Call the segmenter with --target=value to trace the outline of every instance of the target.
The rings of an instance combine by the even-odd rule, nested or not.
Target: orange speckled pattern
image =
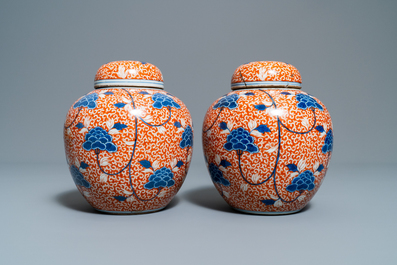
[[[130,79],[147,80],[151,80],[163,82],[163,77],[160,70],[154,65],[149,63],[137,61],[115,61],[106,64],[100,67],[95,77],[95,81],[97,80],[114,79]]]
[[[316,98],[298,89],[258,88],[236,90],[225,95],[213,103],[209,108],[204,119],[202,136],[205,159],[212,180],[217,190],[230,206],[238,210],[249,213],[266,214],[283,214],[296,212],[300,210],[311,200],[322,184],[331,158],[333,146],[333,134],[331,117],[325,106]],[[249,65],[266,65],[263,61]]]
[[[239,66],[235,71],[232,77],[231,83],[251,82],[266,81],[285,81],[301,83],[301,76],[298,70],[293,66],[289,64],[283,62],[269,61],[259,61],[255,62],[252,62]],[[243,77],[243,81],[241,77]]]
[[[165,207],[177,193],[184,181],[191,161],[193,142],[193,132],[191,116],[185,105],[179,99],[163,90],[140,87],[114,87],[98,89],[87,94],[79,99],[71,106],[67,115],[64,127],[64,140],[66,157],[72,177],[78,189],[84,197],[95,209],[109,213],[126,214],[142,213],[156,211]],[[125,69],[133,65],[141,66],[141,62],[124,62],[115,64],[107,64],[99,70],[99,76],[113,67],[116,72],[123,65]],[[159,80],[162,73],[153,71]],[[150,64],[146,69],[153,69]]]

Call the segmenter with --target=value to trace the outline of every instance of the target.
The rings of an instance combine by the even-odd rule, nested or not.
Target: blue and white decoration
[[[135,136],[133,141],[125,141],[126,144],[132,147],[129,162],[118,171],[111,173],[106,171],[103,167],[108,164],[106,160],[100,159],[101,152],[114,153],[119,149],[113,141],[113,135],[121,133],[129,129],[128,125],[110,120],[106,124],[108,128],[98,126],[94,128],[89,128],[89,119],[83,123],[79,122],[74,126],[82,133],[86,133],[82,147],[87,152],[94,151],[96,158],[97,164],[101,172],[100,178],[101,182],[107,182],[109,176],[115,176],[127,170],[130,184],[131,192],[127,191],[125,193],[131,194],[127,196],[116,196],[113,198],[120,202],[126,201],[130,201],[135,198],[141,201],[148,201],[157,197],[163,188],[169,188],[175,185],[174,174],[184,165],[186,173],[186,163],[190,161],[189,148],[193,147],[193,131],[191,126],[186,124],[183,126],[181,122],[175,122],[174,126],[178,128],[178,132],[183,131],[179,145],[181,149],[187,149],[186,161],[173,161],[170,168],[164,166],[158,169],[158,162],[151,162],[147,160],[139,160],[144,172],[153,173],[148,177],[148,181],[143,187],[148,190],[157,189],[157,193],[152,198],[146,199],[141,198],[136,192],[131,180],[132,165],[139,135],[138,119],[148,126],[156,127],[166,130],[164,127],[170,120],[172,115],[172,108],[178,109],[182,108],[173,98],[172,94],[165,94],[158,92],[152,94],[146,91],[139,92],[139,94],[150,96],[153,102],[151,106],[156,109],[166,108],[169,112],[167,120],[161,124],[153,124],[141,117],[137,108],[132,94],[126,88],[121,88],[128,96],[130,100],[124,100],[113,104],[114,108],[126,111],[133,120],[134,124],[134,132]],[[101,97],[108,95],[114,95],[113,92],[104,90],[98,93],[95,92],[82,97],[72,106],[79,109],[76,116],[69,126],[64,127],[69,131],[83,107],[93,111],[97,106],[97,100]],[[76,185],[87,188],[91,187],[90,183],[86,180],[80,170],[84,170],[89,166],[82,162],[79,170],[74,164],[69,168]]]
[[[267,124],[263,124],[257,125],[255,122],[251,121],[248,128],[239,127],[235,129],[225,121],[220,121],[219,126],[223,134],[228,134],[224,143],[223,148],[230,152],[236,152],[238,159],[238,166],[241,177],[247,184],[253,186],[261,185],[272,179],[276,195],[274,198],[261,200],[265,205],[273,205],[277,207],[281,206],[285,203],[291,203],[298,199],[300,200],[304,198],[303,192],[315,189],[315,175],[318,175],[325,167],[321,164],[316,166],[314,171],[304,169],[305,165],[303,161],[299,165],[291,164],[286,165],[289,171],[295,176],[285,188],[288,192],[292,193],[297,192],[297,196],[291,200],[287,200],[281,197],[277,183],[276,173],[278,168],[283,165],[279,165],[283,129],[289,133],[304,135],[310,133],[315,129],[320,133],[320,137],[326,134],[323,145],[321,149],[324,154],[332,152],[333,142],[333,135],[331,129],[326,132],[323,126],[317,124],[316,115],[316,109],[323,112],[324,108],[312,96],[302,93],[294,94],[286,91],[279,94],[281,96],[286,96],[295,98],[297,108],[301,110],[310,110],[313,114],[313,125],[309,127],[306,131],[294,131],[281,121],[277,105],[273,97],[266,90],[258,89],[258,93],[265,93],[271,101],[253,105],[253,109],[259,114],[271,108],[275,118],[278,130],[276,132],[272,132]],[[261,137],[270,133],[277,133],[278,145],[268,150],[262,150],[265,152],[277,152],[274,167],[269,176],[261,176],[254,178],[245,175],[241,162],[243,154],[248,155],[255,154],[261,151],[255,141],[255,137]],[[224,169],[231,164],[225,160],[221,160],[223,161],[217,165],[213,163],[207,164],[213,182],[219,185],[223,194],[222,186],[226,187],[230,185],[230,181],[223,177],[226,170],[222,171],[219,168],[223,162]],[[213,109],[219,108],[221,113],[222,109],[227,108],[231,111],[238,107],[238,103],[241,93],[232,93],[221,98],[213,107]],[[212,128],[215,122],[219,118],[219,113],[210,128],[202,131],[205,133]],[[251,91],[244,95],[255,95]]]

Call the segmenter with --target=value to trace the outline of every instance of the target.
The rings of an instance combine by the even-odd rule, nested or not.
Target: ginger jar
[[[231,82],[232,91],[215,101],[207,111],[203,125],[203,146],[206,163],[213,182],[217,190],[230,206],[239,211],[255,214],[286,214],[300,211],[307,205],[321,186],[328,168],[333,148],[333,132],[330,114],[322,102],[301,90],[301,75],[295,67],[286,63],[271,61],[258,61],[242,65],[235,70]]]
[[[64,140],[67,162],[73,179],[78,189],[91,206],[102,212],[121,214],[130,214],[151,212],[163,209],[169,203],[179,190],[187,174],[192,154],[193,138],[192,120],[188,110],[181,100],[163,90],[163,78],[159,69],[152,64],[138,61],[117,61],[102,65],[95,76],[95,90],[78,99],[69,109],[64,126]]]

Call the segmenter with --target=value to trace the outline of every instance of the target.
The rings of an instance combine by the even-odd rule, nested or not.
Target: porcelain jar
[[[232,76],[231,87],[233,91],[223,96],[212,104],[206,114],[203,125],[203,148],[208,169],[215,187],[230,206],[239,211],[256,214],[287,214],[302,210],[313,197],[323,182],[331,157],[333,145],[333,132],[330,114],[322,102],[301,90],[301,75],[295,67],[286,63],[270,61],[259,61],[245,64],[237,68]]]
[[[117,61],[102,65],[95,76],[95,90],[78,99],[69,109],[64,126],[64,142],[67,161],[73,179],[78,189],[91,206],[100,211],[109,213],[126,214],[153,212],[164,208],[178,192],[187,174],[192,154],[193,138],[192,120],[188,110],[181,100],[163,90],[163,78],[159,68],[149,63],[134,61]]]

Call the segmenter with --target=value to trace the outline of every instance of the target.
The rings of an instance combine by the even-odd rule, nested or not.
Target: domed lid
[[[137,61],[115,61],[106,64],[100,67],[96,74],[95,79],[94,86],[95,88],[114,87],[139,87],[158,88],[163,89],[163,78],[161,73],[159,69],[154,65],[149,63]]]
[[[281,62],[273,61],[258,61],[256,62],[252,62],[239,66],[235,71],[232,77],[231,86],[232,90],[236,89],[249,88],[257,88],[261,87],[272,88],[301,88],[301,77],[299,71],[293,66],[289,64]]]

